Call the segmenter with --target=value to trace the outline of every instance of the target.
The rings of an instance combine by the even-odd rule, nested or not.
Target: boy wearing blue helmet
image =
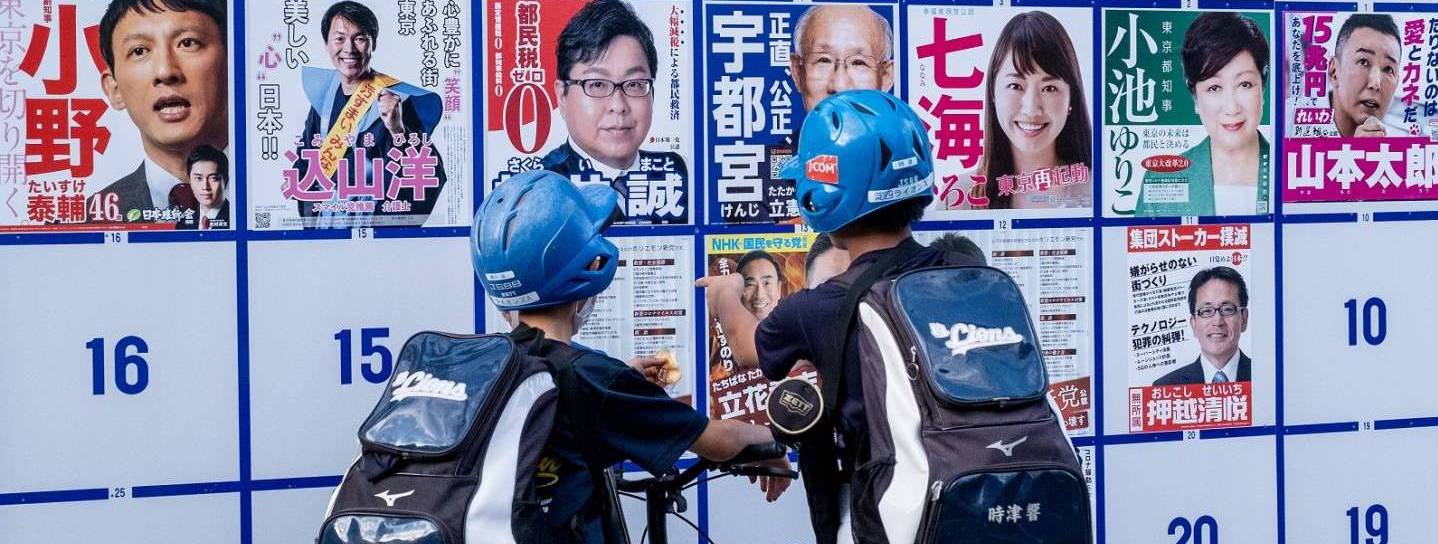
[[[798,360],[808,360],[837,377],[837,402],[832,432],[809,433],[800,441],[800,463],[817,538],[821,544],[856,541],[850,527],[874,526],[877,512],[848,511],[850,482],[856,468],[871,460],[863,447],[870,424],[865,415],[856,324],[843,314],[849,287],[856,275],[873,266],[884,266],[880,279],[892,278],[906,271],[944,264],[982,264],[969,258],[925,247],[913,240],[911,228],[932,200],[932,159],[926,131],[918,116],[898,98],[879,91],[859,90],[840,93],[822,101],[806,117],[799,138],[798,153],[785,168],[782,176],[796,180],[796,196],[804,219],[814,230],[829,234],[834,246],[847,251],[853,259],[846,273],[787,297],[760,323],[738,303],[742,285],[731,275],[701,279],[711,311],[726,330],[754,331],[753,335],[735,334],[730,337],[739,359],[750,353],[769,380],[783,379]],[[848,346],[839,346],[834,323],[849,323]],[[854,489],[865,483],[854,478]]]
[[[623,541],[610,521],[616,511],[600,474],[590,469],[630,460],[652,473],[668,473],[685,449],[716,462],[731,459],[747,446],[770,442],[774,438],[766,428],[734,421],[710,421],[690,407],[675,400],[625,363],[570,343],[593,307],[593,298],[612,283],[619,257],[617,247],[600,234],[619,216],[618,194],[605,185],[577,187],[560,175],[542,170],[515,175],[485,197],[470,233],[473,265],[488,296],[516,329],[510,334],[519,347],[532,348],[548,361],[575,357],[572,373],[557,380],[565,392],[536,480],[551,483],[540,488],[546,502],[545,527],[535,528],[536,542],[598,543]],[[771,502],[786,488],[788,483],[775,481],[765,489]],[[787,459],[771,462],[787,469]],[[565,406],[565,398],[579,399],[571,406]]]

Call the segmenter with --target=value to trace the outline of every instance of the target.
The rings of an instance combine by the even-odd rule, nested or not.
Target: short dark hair
[[[1344,44],[1354,31],[1360,28],[1367,28],[1391,36],[1401,44],[1401,38],[1395,22],[1392,16],[1387,14],[1360,13],[1349,16],[1341,27],[1335,45],[1335,55],[1341,53]]]
[[[594,0],[583,7],[567,22],[559,36],[556,48],[558,79],[570,79],[570,72],[575,64],[591,62],[599,58],[617,37],[629,36],[638,41],[647,58],[647,64],[651,77],[657,73],[657,54],[651,31],[628,4],[620,0]]]
[[[197,11],[211,18],[218,26],[223,45],[228,46],[227,37],[226,9],[224,3],[218,0],[112,0],[101,19],[99,32],[101,54],[106,64],[113,71],[115,67],[114,47],[112,42],[115,28],[125,14],[132,12],[142,16],[146,13]]]
[[[765,260],[773,265],[777,274],[780,270],[779,264],[773,255],[763,250],[753,250],[741,256],[735,268],[735,272],[740,272],[748,265],[758,260]]]
[[[827,233],[819,233],[811,245],[805,257],[804,269],[806,280],[811,274],[811,270],[814,263],[822,254],[834,248],[832,240]]]
[[[950,232],[952,233],[946,233],[931,242],[928,247],[941,251],[957,253],[972,257],[982,264],[987,264],[986,256],[983,250],[972,240],[966,236]]]
[[[842,236],[854,236],[875,233],[894,233],[910,227],[922,218],[930,199],[922,198],[911,198],[875,210],[854,220],[850,223],[836,230],[835,233]]]
[[[321,21],[322,41],[327,42],[329,32],[333,18],[337,16],[342,17],[357,27],[370,38],[370,46],[372,51],[377,44],[379,28],[377,18],[373,11],[364,5],[350,0],[344,0],[329,7],[325,12]]]
[[[1186,84],[1190,92],[1194,94],[1197,82],[1211,78],[1227,65],[1234,57],[1245,51],[1250,54],[1266,85],[1268,73],[1269,45],[1262,31],[1253,20],[1233,12],[1206,12],[1196,18],[1186,32],[1181,55]]]
[[[228,159],[224,152],[214,147],[207,144],[203,144],[193,149],[188,155],[186,161],[186,174],[188,175],[196,163],[201,162],[213,162],[217,164],[220,177],[228,183],[229,179],[228,170]]]
[[[1221,280],[1237,286],[1240,307],[1247,307],[1249,298],[1245,280],[1235,269],[1227,266],[1217,266],[1201,271],[1194,276],[1190,283],[1188,294],[1188,307],[1191,315],[1196,315],[1196,303],[1197,291],[1205,284],[1213,280]]]

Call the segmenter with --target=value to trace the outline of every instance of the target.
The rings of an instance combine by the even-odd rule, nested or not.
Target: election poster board
[[[487,38],[484,47],[484,180],[486,190],[519,172],[542,169],[557,172],[579,185],[603,183],[619,192],[624,224],[690,224],[694,222],[694,100],[693,9],[688,1],[638,2],[632,8],[647,29],[651,50],[633,36],[623,36],[600,56],[597,44],[584,44],[581,30],[615,22],[614,7],[586,10],[584,1],[491,0],[484,2]]]
[[[705,2],[706,115],[702,119],[708,144],[707,176],[708,224],[719,225],[750,223],[799,223],[794,181],[778,178],[779,170],[793,158],[805,113],[831,93],[853,89],[873,89],[892,92],[900,72],[900,55],[896,55],[897,15],[894,4],[822,3],[805,4]]]
[[[1049,392],[1069,436],[1087,436],[1093,434],[1093,282],[1092,275],[1088,273],[1093,263],[1091,230],[1071,228],[989,231],[915,231],[914,236],[920,243],[950,251],[960,244],[958,237],[967,238],[982,253],[987,265],[1003,271],[1014,280],[1023,296],[1038,335],[1049,383]]]
[[[1103,216],[1112,217],[1196,216],[1251,216],[1271,213],[1274,145],[1272,130],[1275,104],[1271,65],[1273,12],[1204,10],[1204,11],[1103,9],[1103,43],[1104,75],[1101,79],[1104,164]]]
[[[693,239],[687,236],[655,236],[651,237],[619,237],[609,238],[618,246],[620,256],[614,280],[610,287],[596,296],[594,309],[574,338],[575,342],[623,361],[666,353],[673,356],[680,369],[677,379],[662,386],[672,397],[692,405],[697,373],[693,282],[695,273]],[[507,332],[513,329],[493,304],[485,298],[485,324],[487,332]]]
[[[740,295],[740,303],[756,320],[762,320],[786,297],[806,287],[806,257],[814,239],[814,234],[790,233],[786,234],[736,234],[705,236],[706,276],[742,275],[744,287]],[[767,403],[771,382],[763,376],[755,361],[747,361],[731,347],[730,335],[713,310],[715,302],[706,300],[709,305],[707,391],[710,418],[725,420],[733,419],[759,424],[768,424]],[[801,377],[813,383],[818,384],[818,373],[812,363],[799,362],[789,373],[789,377]]]
[[[334,229],[468,225],[472,215],[472,108],[476,107],[471,90],[471,14],[468,2],[437,0],[358,4],[323,0],[296,0],[261,9],[251,3],[246,12],[246,118],[249,212],[251,230]]]
[[[207,10],[131,13],[106,28],[101,23],[109,3],[41,0],[7,1],[0,11],[0,72],[5,79],[0,103],[0,233],[100,230],[165,230],[201,228],[232,229],[234,216],[230,140],[231,83],[228,75],[231,45],[228,2],[213,2]],[[187,168],[187,156],[201,146],[210,146],[209,161]],[[174,24],[187,24],[188,33],[155,46]],[[191,184],[191,170],[200,180]]]
[[[1287,112],[1284,152],[1288,174],[1283,194],[1283,203],[1389,201],[1421,201],[1438,199],[1438,62],[1438,13],[1369,13],[1291,12],[1284,14],[1283,86]]]
[[[1091,215],[1094,173],[1092,100],[1094,39],[1091,26],[1062,23],[1092,17],[1090,9],[908,5],[907,99],[927,124],[935,162],[934,189],[936,199],[927,219],[954,219],[993,216],[1000,209],[1005,216],[1086,216]]]
[[[1254,353],[1248,322],[1251,314],[1266,315],[1271,310],[1250,305],[1247,285],[1250,280],[1254,245],[1250,225],[1244,224],[1131,227],[1127,228],[1128,330],[1129,351],[1128,430],[1134,432],[1186,430],[1253,425],[1253,395],[1252,365],[1270,365],[1268,361],[1252,361],[1248,354]]]

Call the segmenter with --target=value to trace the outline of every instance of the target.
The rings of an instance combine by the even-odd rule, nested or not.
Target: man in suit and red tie
[[[1196,361],[1166,374],[1154,382],[1154,386],[1251,381],[1251,360],[1240,348],[1239,339],[1246,330],[1249,315],[1247,305],[1249,299],[1245,281],[1237,271],[1228,266],[1217,266],[1198,272],[1191,281],[1188,296],[1191,329],[1200,346],[1200,354]]]

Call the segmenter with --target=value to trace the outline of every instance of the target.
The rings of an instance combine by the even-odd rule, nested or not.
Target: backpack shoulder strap
[[[920,246],[913,244],[902,244],[886,254],[860,273],[848,287],[836,319],[833,323],[836,328],[828,337],[839,341],[824,346],[816,362],[819,372],[826,415],[830,417],[838,410],[838,397],[848,344],[857,307],[864,294],[885,275],[912,257]]]
[[[571,430],[586,461],[593,485],[588,507],[602,516],[606,542],[624,542],[627,538],[627,533],[618,503],[618,492],[610,472],[597,448],[600,442],[592,427],[580,424],[585,414],[585,408],[579,394],[578,376],[574,364],[586,355],[585,351],[562,344],[555,344],[544,357],[553,370],[560,397],[560,404],[571,424]]]

